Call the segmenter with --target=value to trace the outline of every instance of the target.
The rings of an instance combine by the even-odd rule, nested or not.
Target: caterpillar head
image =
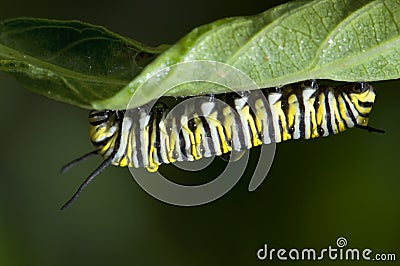
[[[106,158],[110,155],[114,148],[115,143],[118,133],[119,127],[120,127],[119,123],[123,115],[120,111],[106,110],[104,111],[91,111],[89,115],[89,134],[91,141],[96,148],[99,152],[99,154]]]
[[[361,83],[356,83],[349,85],[347,92],[353,107],[354,107],[353,114],[356,118],[357,124],[363,126],[367,126],[368,122],[369,113],[371,112],[374,101],[375,101],[376,93],[375,89],[369,83],[363,82],[359,82]]]

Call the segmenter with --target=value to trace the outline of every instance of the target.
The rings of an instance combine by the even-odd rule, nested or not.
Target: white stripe
[[[129,132],[130,130],[131,122],[130,118],[124,117],[121,128],[120,134],[120,142],[118,150],[114,158],[115,161],[119,161],[125,154],[128,143]]]
[[[294,121],[293,128],[294,126],[293,138],[295,139],[299,139],[300,137],[300,124],[301,120],[300,107],[299,99],[298,99],[297,95],[293,95],[296,99],[296,101],[288,104],[293,105],[294,105],[296,111],[295,112],[294,116]],[[292,96],[293,94],[289,96],[288,101]],[[308,126],[305,126],[305,130],[307,127]],[[304,103],[304,98],[303,100],[303,105]],[[286,125],[289,126],[289,125],[290,124]]]
[[[278,114],[282,111],[281,106],[275,107],[274,105],[278,103],[280,100],[282,95],[278,93],[272,93],[268,95],[268,99],[272,115],[273,127],[274,131],[274,135],[275,137],[273,141],[276,142],[280,142],[282,138],[280,131],[279,121],[280,115]],[[277,109],[279,110],[274,110]]]
[[[145,134],[148,135],[148,128],[146,128],[148,125],[150,117],[145,110],[140,110],[139,117],[139,138],[141,143],[141,147],[137,147],[141,153],[143,162],[142,162],[145,167],[149,165],[148,152],[149,143],[149,139],[145,138]]]
[[[136,122],[135,124],[135,121],[131,120],[132,125],[130,135],[132,150],[131,159],[135,168],[141,167],[140,166],[137,154],[138,151],[137,136],[135,136],[135,128],[138,126]]]
[[[210,115],[213,108],[214,108],[215,104],[214,102],[205,102],[201,104],[201,110],[202,114],[206,117]]]
[[[317,90],[309,88],[308,88],[304,90],[302,94],[303,98],[303,102],[305,109],[304,115],[305,129],[305,133],[304,138],[306,139],[311,138],[313,131],[311,127],[312,121],[315,117],[316,110],[314,110],[313,104],[315,100],[315,99],[311,97],[315,92]]]
[[[271,140],[269,136],[268,116],[265,104],[263,100],[264,99],[257,99],[255,102],[256,116],[259,121],[261,125],[262,140],[264,144],[268,144],[271,143]]]
[[[325,103],[326,99],[325,101],[326,98],[324,93],[321,93],[320,96],[320,106],[324,107],[322,109],[323,111],[322,122],[321,126],[324,132],[322,136],[326,137],[327,136],[329,135],[329,131],[327,125],[327,106]],[[321,99],[322,97],[322,101]]]
[[[160,138],[160,151],[162,158],[162,162],[167,163],[169,162],[168,157],[167,149],[169,141],[169,135],[168,135],[166,130],[166,126],[164,122],[166,114],[166,112],[164,112],[163,116],[159,124]]]
[[[335,119],[336,115],[335,112],[336,114],[334,107],[334,101],[336,104],[336,99],[334,98],[333,91],[329,90],[328,95],[330,109],[330,113],[331,115],[329,119],[331,120],[332,129],[334,134],[336,134],[338,133],[338,129],[336,125]]]
[[[96,139],[95,142],[97,142],[97,143],[102,141],[107,138],[115,134],[115,133],[118,129],[118,126],[114,125],[112,126],[103,133],[101,137]],[[106,125],[104,126],[99,126],[96,128],[102,128],[106,127]],[[96,133],[97,132],[93,133],[96,134]]]

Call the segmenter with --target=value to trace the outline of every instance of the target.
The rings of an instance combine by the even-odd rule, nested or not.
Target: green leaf
[[[247,75],[260,87],[273,87],[308,79],[329,79],[339,81],[373,81],[400,78],[400,4],[398,0],[317,0],[312,1],[293,1],[254,16],[227,18],[196,28],[171,47],[151,48],[110,32],[103,28],[74,21],[62,21],[30,19],[9,20],[0,25],[0,70],[10,72],[27,87],[36,92],[54,99],[86,108],[105,109],[125,109],[133,94],[139,95],[130,106],[141,106],[163,93],[161,88],[171,84],[177,73],[173,66],[180,63],[202,60],[216,61],[237,68]],[[165,95],[180,96],[228,92],[228,88],[220,86],[206,86],[200,82],[172,87]],[[208,68],[188,69],[201,77],[210,72]],[[140,89],[150,77],[157,76],[157,82],[151,87]],[[234,89],[247,89],[251,87],[247,82]],[[171,71],[159,72],[166,68]]]
[[[94,103],[95,108],[125,108],[133,93],[149,78],[164,68],[179,63],[197,60],[212,60],[225,63],[244,72],[261,87],[272,87],[309,79],[328,79],[340,81],[373,81],[400,78],[400,2],[393,0],[358,1],[348,0],[318,0],[316,1],[295,1],[277,7],[255,16],[223,19],[195,29],[158,57],[141,72],[132,82],[112,98]],[[218,93],[230,91],[222,87],[207,87],[197,84],[190,86],[178,86],[165,93],[171,96],[183,96],[207,93]],[[140,97],[136,97],[132,107],[144,104],[157,96],[157,85],[153,90],[140,91]],[[168,78],[174,76],[174,70],[165,75],[161,75],[158,79],[160,86],[169,82]]]
[[[0,24],[0,70],[10,73],[26,87],[34,92],[56,100],[85,108],[93,108],[93,102],[109,99],[125,86],[158,54],[165,50],[166,46],[152,48],[113,33],[102,27],[76,21],[63,21],[29,18],[19,18],[5,21]]]

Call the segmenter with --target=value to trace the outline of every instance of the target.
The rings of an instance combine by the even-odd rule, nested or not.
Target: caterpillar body
[[[96,150],[75,160],[62,169],[66,170],[77,162],[96,154],[102,155],[104,161],[86,180],[71,199],[62,208],[69,206],[88,183],[106,167],[111,164],[123,167],[145,167],[150,171],[157,171],[160,164],[178,161],[192,161],[207,157],[229,153],[234,150],[239,151],[251,148],[262,144],[277,143],[292,139],[308,139],[328,136],[342,132],[348,128],[358,127],[373,131],[382,132],[368,126],[368,120],[376,95],[375,89],[368,83],[348,83],[338,86],[318,85],[315,79],[287,85],[279,88],[269,88],[257,91],[236,92],[205,97],[194,97],[193,101],[169,112],[162,102],[127,110],[115,110],[91,111],[89,115],[90,138]]]

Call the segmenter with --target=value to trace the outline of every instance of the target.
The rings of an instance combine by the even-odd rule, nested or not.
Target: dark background
[[[335,243],[338,237],[346,237],[350,248],[371,248],[375,252],[398,253],[400,245],[399,142],[400,131],[398,101],[400,94],[400,81],[376,82],[379,94],[371,118],[371,125],[386,130],[385,134],[373,134],[356,129],[332,137],[308,141],[291,141],[278,145],[275,160],[266,180],[254,193],[248,193],[247,186],[251,175],[249,171],[228,194],[211,204],[187,208],[168,205],[149,196],[135,183],[127,169],[111,167],[98,177],[71,208],[61,213],[59,208],[89,173],[101,162],[100,158],[91,160],[62,175],[58,171],[64,163],[92,149],[88,136],[87,111],[40,97],[25,90],[10,76],[0,73],[1,98],[0,113],[1,164],[0,193],[0,265],[231,265],[272,264],[267,261],[261,262],[256,259],[256,251],[265,243],[274,248],[324,248]],[[34,1],[14,0],[1,3],[0,19],[24,16],[65,19],[76,19],[104,26],[113,31],[151,45],[173,43],[194,27],[228,16],[256,14],[284,1],[261,1],[257,0],[237,1],[121,1]],[[339,264],[325,259],[324,264]]]

